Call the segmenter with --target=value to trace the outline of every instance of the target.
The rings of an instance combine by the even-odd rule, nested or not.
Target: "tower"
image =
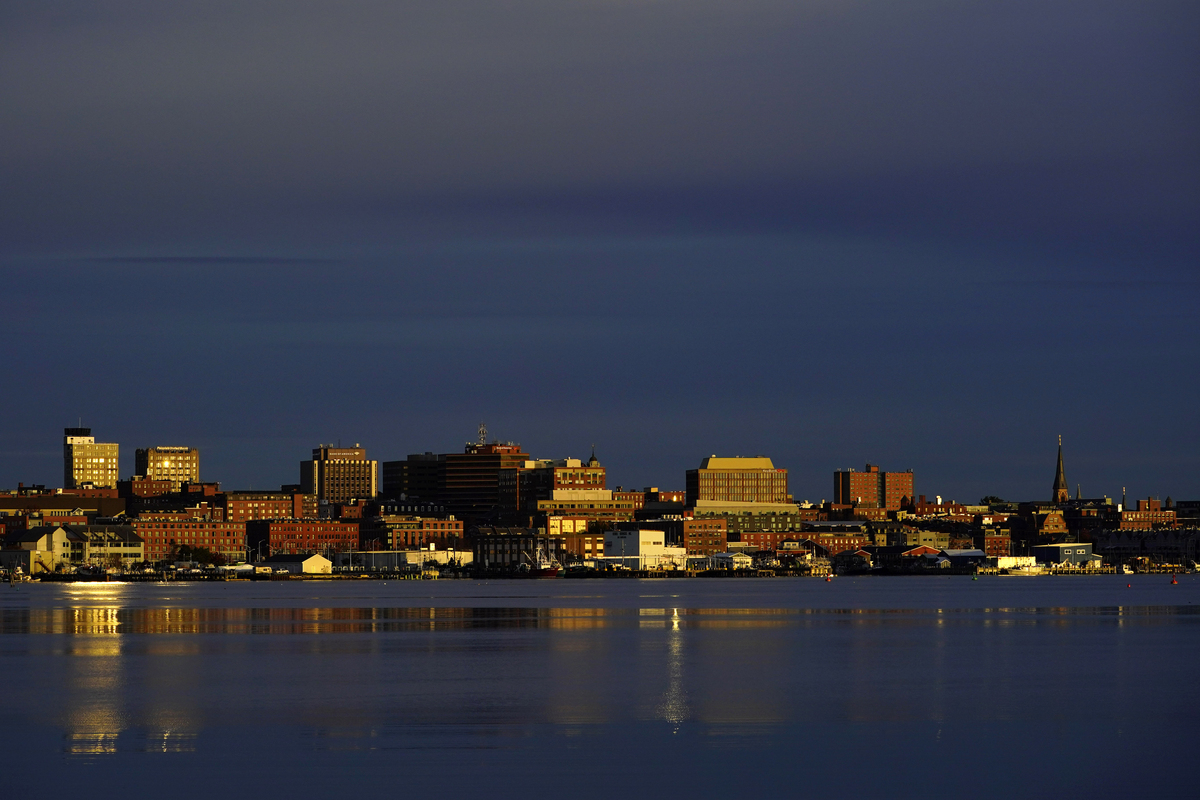
[[[1062,452],[1061,435],[1059,435],[1059,443],[1057,469],[1053,487],[1053,495],[1052,502],[1057,503],[1063,503],[1069,501],[1069,492],[1065,477]]]

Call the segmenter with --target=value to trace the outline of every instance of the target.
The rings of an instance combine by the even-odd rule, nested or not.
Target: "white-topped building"
[[[604,553],[604,560],[607,564],[621,568],[633,570],[686,569],[687,557],[686,547],[667,545],[665,531],[653,530],[619,530],[605,530]]]
[[[118,480],[118,469],[119,447],[118,443],[97,443],[91,433],[91,428],[64,428],[64,489],[76,489],[88,487],[105,488],[115,488]]]

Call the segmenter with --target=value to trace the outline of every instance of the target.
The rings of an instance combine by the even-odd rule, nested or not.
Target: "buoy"
[[[1127,588],[1131,588],[1131,584],[1127,584]]]
[[[1176,577],[1173,573],[1171,584],[1175,585],[1179,584]]]
[[[827,577],[826,580],[826,582],[831,582],[831,577]]]

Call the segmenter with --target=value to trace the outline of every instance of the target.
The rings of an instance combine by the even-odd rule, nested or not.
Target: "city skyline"
[[[748,458],[760,455],[772,459],[791,476],[795,502],[838,502],[834,488],[828,485],[830,472],[837,475],[849,470],[865,476],[873,466],[883,473],[915,473],[916,478],[908,477],[910,487],[915,484],[911,498],[902,493],[892,500],[893,506],[901,495],[911,500],[920,494],[932,498],[939,495],[947,501],[970,504],[985,496],[998,496],[1009,502],[1040,502],[1052,500],[1057,490],[1046,489],[1050,479],[1042,480],[1043,490],[1026,495],[985,490],[978,494],[956,494],[926,480],[920,470],[885,462],[880,466],[880,459],[860,461],[861,466],[845,464],[799,470],[768,452],[741,453],[719,452],[700,456],[673,477],[667,476],[662,480],[635,481],[623,480],[612,464],[628,463],[634,459],[622,459],[616,453],[601,460],[608,475],[608,489],[619,485],[628,490],[638,491],[651,486],[664,490],[683,491],[685,474],[712,456]],[[1070,450],[1065,454],[1060,434],[1057,439],[1058,466],[1067,463],[1066,487],[1069,498],[1074,498],[1080,491],[1085,498],[1109,497],[1119,500],[1123,495],[1134,499],[1152,497],[1159,499],[1190,499],[1193,495],[1183,492],[1175,492],[1124,483],[1117,487],[1106,487],[1092,491],[1083,488],[1087,481],[1071,468]],[[219,482],[224,490],[269,490],[291,484],[301,485],[306,481],[304,469],[310,462],[306,459],[301,461],[299,475],[288,475],[281,466],[274,481],[271,477],[242,483],[224,479],[215,467],[208,466],[215,460],[204,453],[206,480]],[[307,448],[315,459],[319,451],[331,449],[358,450],[370,453],[370,463],[377,464],[375,479],[379,486],[383,485],[382,463],[403,461],[411,454],[425,452],[462,452],[462,446],[447,449],[429,448],[422,450],[412,448],[403,453],[379,454],[369,443],[356,440],[344,447],[338,439]],[[534,451],[524,447],[521,442],[492,436],[489,441],[514,443],[529,451],[527,456],[532,459],[580,458],[578,453]],[[138,474],[133,468],[136,456],[130,453],[132,446],[124,445],[121,449],[121,463],[117,474],[120,480],[126,480]],[[805,475],[824,469],[824,491],[817,488],[819,482],[813,481],[811,489],[796,483],[796,474]],[[19,483],[29,486],[40,484],[51,488],[65,484],[51,480],[28,480],[21,478],[0,486],[12,489]],[[61,449],[56,454],[58,475],[62,474],[64,457]],[[95,438],[96,430],[84,428],[66,428],[67,433],[87,431]],[[1040,470],[1058,479],[1052,466],[1045,466]],[[195,458],[196,451],[203,452],[206,448],[188,444]],[[1031,485],[1038,483],[1036,476],[1022,482]],[[235,462],[239,460],[235,454],[225,462]],[[989,481],[985,472],[978,480],[984,482]],[[478,430],[486,432],[487,427],[481,424]],[[594,456],[596,451],[594,445],[589,445]],[[160,447],[147,444],[142,447]]]
[[[21,79],[0,87],[10,122],[0,133],[6,159],[0,189],[0,327],[11,388],[0,398],[0,484],[52,480],[57,468],[51,432],[78,418],[127,447],[186,441],[205,450],[205,469],[236,485],[272,484],[319,441],[363,441],[383,457],[455,449],[480,420],[535,453],[584,455],[594,441],[622,483],[665,484],[710,453],[772,453],[816,499],[829,493],[828,470],[871,462],[914,471],[949,496],[1042,495],[1044,450],[1064,435],[1072,491],[1200,496],[1200,430],[1192,399],[1200,393],[1200,343],[1193,322],[1200,299],[1200,130],[1193,90],[1200,81],[1200,7],[1166,0],[1017,2],[948,11],[943,2],[778,3],[773,0],[570,4],[520,0],[521,14],[499,5],[297,4],[284,16],[253,1],[226,6],[130,9],[102,0],[78,14],[36,7],[6,10],[0,30],[0,65]]]

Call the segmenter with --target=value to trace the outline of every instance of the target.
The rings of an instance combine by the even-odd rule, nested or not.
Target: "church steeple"
[[[1057,470],[1053,488],[1053,498],[1052,502],[1059,503],[1067,502],[1069,499],[1069,490],[1065,479],[1065,475],[1062,452],[1061,435],[1059,435],[1059,442]]]

